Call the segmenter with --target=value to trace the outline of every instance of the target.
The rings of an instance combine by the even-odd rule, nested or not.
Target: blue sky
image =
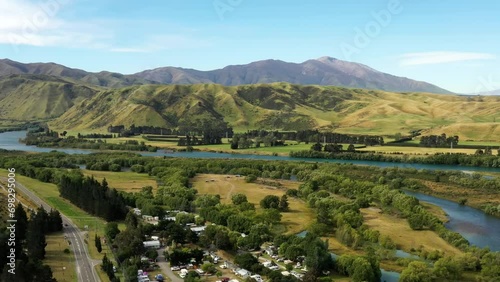
[[[0,0],[0,57],[26,62],[54,62],[91,71],[109,70],[124,73],[132,73],[161,66],[174,66],[204,70],[216,69],[232,64],[243,64],[262,59],[278,59],[291,62],[298,62],[325,56],[362,63],[381,71],[396,75],[429,82],[456,92],[469,93],[500,89],[500,18],[498,14],[500,3],[496,1],[434,0],[326,0],[310,1],[280,0],[155,0],[148,1],[111,0]]]

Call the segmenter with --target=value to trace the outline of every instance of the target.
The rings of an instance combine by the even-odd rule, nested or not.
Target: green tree
[[[434,276],[440,281],[460,281],[462,274],[463,270],[463,266],[456,260],[450,257],[445,257],[440,259],[434,264],[433,271]]]
[[[244,194],[240,193],[236,193],[231,196],[232,203],[235,205],[240,205],[240,204],[248,202],[247,196]]]
[[[407,268],[402,271],[399,282],[428,282],[433,280],[433,276],[432,271],[428,268],[426,263],[424,262],[418,261],[414,261],[409,264]]]
[[[217,270],[214,264],[210,263],[204,263],[201,267],[201,269],[205,272],[209,274],[212,274],[216,273]]]
[[[120,233],[120,230],[118,228],[118,224],[115,222],[110,222],[106,224],[105,229],[105,234],[108,239],[112,241],[113,240],[114,240],[116,236]]]
[[[266,195],[260,202],[260,206],[264,209],[278,209],[279,207],[280,199],[278,196],[272,195]]]
[[[497,282],[500,281],[500,252],[489,252],[483,256],[480,262],[481,264],[481,277],[482,281],[493,281]]]
[[[101,253],[102,250],[101,239],[96,233],[95,236],[95,246],[98,252]]]
[[[282,211],[288,211],[289,207],[288,199],[286,195],[283,195],[280,199],[279,206],[279,210]]]
[[[323,145],[320,143],[318,142],[316,143],[311,146],[311,150],[320,152],[321,150],[322,152]]]
[[[251,269],[254,264],[258,264],[259,262],[257,258],[250,253],[244,253],[236,256],[234,262],[239,266],[242,268],[247,269]]]

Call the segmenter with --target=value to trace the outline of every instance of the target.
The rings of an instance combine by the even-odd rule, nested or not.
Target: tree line
[[[48,213],[41,207],[36,210],[32,210],[29,217],[20,202],[16,207],[14,213],[14,217],[17,221],[15,224],[15,240],[11,241],[10,232],[5,225],[1,227],[0,236],[0,264],[4,266],[0,272],[0,281],[56,281],[53,277],[52,272],[49,266],[42,264],[46,254],[45,246],[47,245],[45,236],[51,233],[60,231],[63,229],[61,216],[57,210],[52,210]],[[9,257],[12,253],[11,247],[14,251],[15,259],[15,263],[11,261]],[[9,272],[9,269],[15,269],[15,273]]]
[[[58,186],[61,197],[68,199],[72,203],[89,213],[103,218],[108,221],[123,220],[128,211],[121,195],[114,189],[110,189],[105,179],[100,183],[92,177],[83,177],[82,173],[74,173],[63,174],[60,179]]]
[[[445,133],[438,135],[421,136],[420,141],[420,146],[427,147],[457,147],[459,141],[459,137],[455,135],[456,136],[451,136],[447,137]]]

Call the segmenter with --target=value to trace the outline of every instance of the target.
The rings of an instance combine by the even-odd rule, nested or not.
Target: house
[[[272,256],[276,254],[277,252],[277,251],[276,247],[272,246],[269,246],[265,249],[265,253],[270,256]]]
[[[154,248],[158,249],[162,246],[161,245],[159,240],[154,240],[152,241],[144,241],[143,244],[145,248]]]
[[[244,279],[245,279],[249,277],[250,277],[251,273],[251,272],[245,269],[237,269],[235,272],[235,274],[243,278]]]
[[[281,274],[284,276],[290,276],[290,272],[286,271],[282,271]]]
[[[138,216],[141,216],[141,210],[137,208],[134,208],[133,211],[134,214]]]
[[[189,229],[199,235],[200,234],[205,231],[206,227],[207,226],[196,226],[198,227],[194,226],[196,227],[192,227]]]

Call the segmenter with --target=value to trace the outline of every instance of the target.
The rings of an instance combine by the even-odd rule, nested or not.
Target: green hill
[[[84,100],[92,97],[98,91],[93,87],[75,83],[71,80],[42,75],[12,75],[0,78],[0,120],[24,121],[44,120],[59,117],[74,105]]]
[[[203,118],[225,120],[237,130],[264,129],[298,130],[312,127],[344,133],[385,134],[406,133],[411,130],[424,129],[424,133],[458,135],[463,139],[488,140],[500,140],[500,130],[496,122],[500,117],[500,97],[474,97],[420,93],[396,93],[371,90],[324,86],[304,86],[282,83],[230,86],[211,84],[183,85],[139,85],[116,89],[106,89],[58,78],[39,76],[11,76],[0,80],[0,120],[13,120],[53,119],[51,125],[56,129],[101,130],[110,125],[145,125],[174,127]]]

